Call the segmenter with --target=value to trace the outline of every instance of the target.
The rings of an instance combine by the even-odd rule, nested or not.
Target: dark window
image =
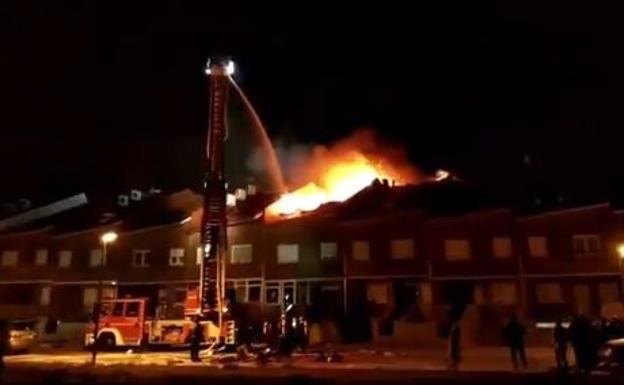
[[[259,286],[249,286],[248,297],[248,301],[251,302],[258,302],[260,301],[261,293],[261,286],[257,285]]]
[[[294,293],[295,293],[294,284],[290,283],[285,283],[284,286],[284,299],[288,298],[291,303],[294,303],[296,299],[295,300]]]
[[[118,302],[114,304],[112,312],[112,316],[121,316],[123,315],[123,311],[124,303],[122,302]]]
[[[589,237],[588,240],[588,252],[593,253],[595,253],[599,251],[599,245],[598,238],[596,237]]]
[[[130,317],[134,317],[138,316],[139,312],[140,304],[139,302],[129,302],[126,307],[126,316]]]

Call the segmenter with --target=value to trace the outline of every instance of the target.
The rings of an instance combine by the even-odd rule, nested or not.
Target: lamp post
[[[97,290],[97,299],[93,309],[94,330],[93,334],[92,357],[92,365],[96,365],[97,349],[97,338],[99,330],[99,319],[101,308],[103,285],[103,281],[100,273]],[[102,255],[100,263],[100,267],[102,270],[106,263],[107,257],[107,245],[116,241],[118,234],[112,231],[108,231],[100,236],[100,242],[102,246]]]
[[[624,260],[624,242],[620,243],[617,247],[618,259],[618,271],[620,275],[621,281],[621,299],[624,303],[624,272],[622,268],[623,268]]]

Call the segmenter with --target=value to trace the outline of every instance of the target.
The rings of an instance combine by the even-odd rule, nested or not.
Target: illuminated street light
[[[97,349],[97,339],[99,331],[99,319],[101,308],[103,285],[102,277],[100,276],[97,289],[97,301],[93,308],[93,317],[94,325],[92,352],[92,365],[96,365]],[[107,257],[107,245],[116,241],[118,237],[117,233],[113,231],[108,231],[100,236],[100,241],[102,245],[102,255],[100,263],[100,268],[102,268],[106,265]]]
[[[621,286],[620,290],[621,296],[622,301],[624,301],[624,272],[622,268],[624,263],[624,242],[618,244],[616,248],[618,255],[618,267],[621,279]]]
[[[116,232],[114,232],[110,231],[112,232],[107,232],[102,235],[101,234],[100,240],[104,246],[105,245],[114,242],[115,242],[118,236]]]

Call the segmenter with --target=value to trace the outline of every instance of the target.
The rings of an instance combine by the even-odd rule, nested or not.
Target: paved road
[[[113,383],[170,384],[217,382],[221,385],[244,383],[249,384],[301,384],[319,385],[343,383],[392,384],[417,382],[424,385],[457,383],[478,384],[503,384],[507,385],[545,383],[549,384],[572,383],[623,384],[622,379],[570,377],[561,377],[551,370],[552,360],[549,349],[533,349],[529,351],[531,362],[530,370],[520,373],[513,373],[510,369],[506,350],[501,348],[472,349],[465,352],[462,370],[455,374],[445,370],[444,350],[440,349],[387,349],[376,351],[361,349],[345,348],[343,352],[344,362],[338,363],[317,362],[313,356],[297,356],[287,365],[283,363],[271,363],[265,367],[260,367],[254,362],[239,363],[236,367],[205,361],[201,363],[190,363],[187,352],[109,353],[99,353],[97,367],[90,366],[90,352],[49,350],[33,354],[19,355],[7,357],[7,371],[0,384],[29,384],[33,383],[60,384],[78,383],[91,384]]]

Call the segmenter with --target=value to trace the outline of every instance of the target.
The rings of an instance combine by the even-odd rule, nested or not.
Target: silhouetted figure
[[[449,370],[457,370],[461,359],[461,330],[458,322],[454,322],[451,326],[449,334]]]
[[[515,315],[511,317],[504,330],[504,336],[510,349],[511,356],[514,370],[518,370],[518,360],[521,363],[523,368],[527,369],[527,363],[524,340],[526,333],[525,327],[520,323]]]
[[[569,331],[569,335],[575,357],[576,364],[579,370],[587,373],[590,371],[592,362],[592,327],[591,323],[587,317],[581,314],[575,317],[571,323]]]
[[[597,334],[598,340],[598,345],[601,346],[605,343],[610,339],[609,332],[609,323],[607,319],[603,317],[602,317],[598,326]]]
[[[560,319],[557,319],[555,327],[553,331],[553,337],[555,357],[557,368],[561,370],[567,371],[569,366],[567,359],[568,341],[568,331],[564,328]]]
[[[191,330],[190,347],[190,351],[191,361],[196,362],[200,362],[201,360],[199,356],[200,349],[203,338],[203,328],[200,322],[199,318],[196,318],[194,324],[192,332]]]
[[[8,353],[9,349],[9,335],[8,324],[5,320],[0,320],[0,376],[4,372],[5,366],[4,359],[4,355]]]

